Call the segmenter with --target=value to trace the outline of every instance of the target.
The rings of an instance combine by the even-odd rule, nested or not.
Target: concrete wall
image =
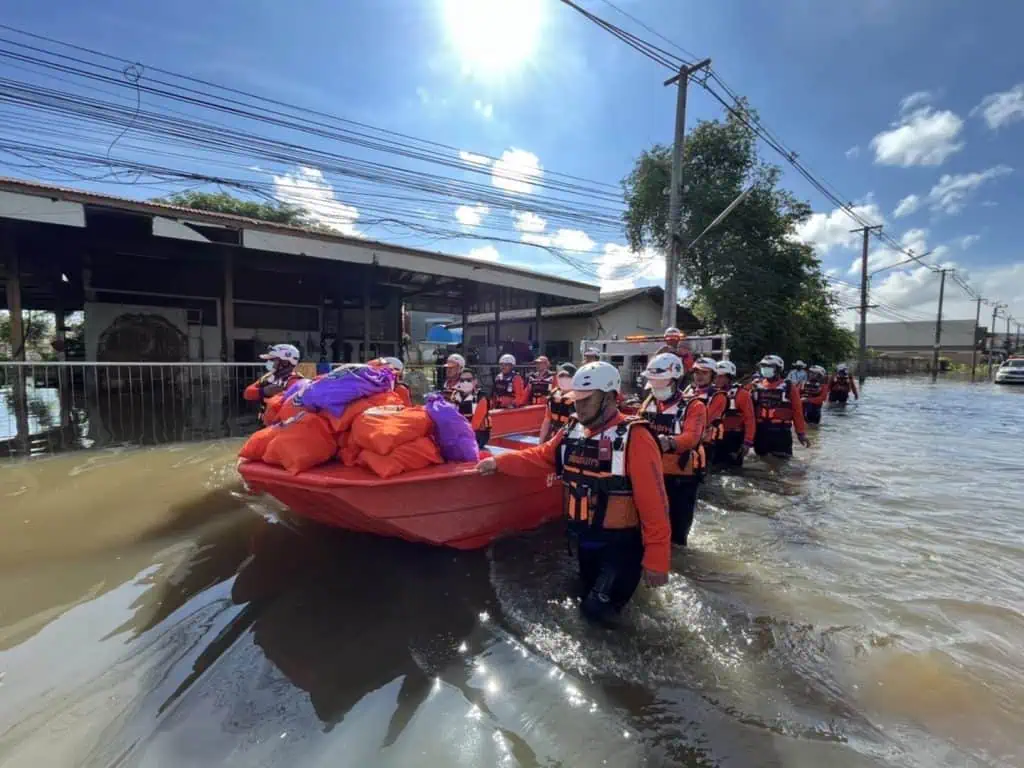
[[[119,316],[126,314],[149,314],[164,318],[184,335],[189,336],[189,330],[186,320],[186,309],[180,308],[147,306],[143,304],[131,305],[96,302],[85,302],[85,360],[95,362],[99,341],[102,335]],[[200,355],[196,345],[190,345],[190,358],[194,361],[216,361],[220,359],[221,344],[220,324],[208,326],[201,326],[193,330],[193,336],[197,333],[202,339],[202,354]]]
[[[866,327],[867,333],[867,346],[880,351],[887,349],[932,349],[935,337],[935,321],[930,321],[912,322],[868,323]],[[975,327],[973,320],[952,320],[942,322],[942,347],[971,349],[974,343]]]

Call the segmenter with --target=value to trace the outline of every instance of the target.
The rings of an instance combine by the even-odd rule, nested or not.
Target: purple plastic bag
[[[296,395],[300,395],[312,382],[312,380],[303,378],[297,380],[285,390],[283,400],[287,400]],[[296,404],[301,406],[301,399],[297,399]]]
[[[476,462],[479,457],[478,447],[474,431],[467,420],[452,403],[448,402],[441,393],[427,394],[425,408],[435,427],[435,441],[445,462]]]
[[[357,368],[339,368],[322,378],[315,380],[301,392],[301,406],[308,410],[322,410],[337,418],[341,416],[347,405],[355,400],[393,390],[394,374],[388,369],[362,366]]]

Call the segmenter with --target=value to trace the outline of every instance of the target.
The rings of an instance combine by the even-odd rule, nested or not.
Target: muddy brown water
[[[568,595],[573,573],[558,525],[499,543],[486,552],[453,553],[301,524],[270,499],[246,496],[233,469],[237,441],[83,452],[0,466],[0,760],[2,766],[689,766],[1024,766],[1024,451],[1024,390],[914,380],[869,381],[863,403],[828,412],[812,447],[781,472],[754,461],[742,475],[715,477],[704,491],[691,552],[677,553],[669,587],[639,593],[617,632],[583,626]]]

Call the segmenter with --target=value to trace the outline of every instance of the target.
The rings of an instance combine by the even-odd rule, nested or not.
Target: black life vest
[[[808,379],[803,385],[803,395],[807,397],[815,397],[821,394],[823,383],[820,381],[815,381]]]
[[[495,376],[494,381],[493,395],[496,402],[501,405],[503,400],[508,399],[514,400],[515,394],[514,382],[518,374],[513,371],[512,373],[507,375],[501,372]]]
[[[688,410],[694,402],[704,398],[692,397],[687,401],[683,393],[677,393],[674,398],[664,403],[662,409],[658,409],[658,401],[652,396],[647,399],[641,407],[639,414],[650,426],[655,435],[663,435],[674,437],[682,434]],[[703,445],[699,444],[697,448],[678,454],[677,464],[684,474],[699,473],[704,469],[706,461]]]
[[[548,409],[549,417],[552,423],[557,426],[562,426],[568,423],[575,415],[575,408],[573,398],[571,394],[556,388],[547,397]]]
[[[454,389],[448,399],[457,407],[459,411],[468,421],[472,421],[475,412],[478,404],[486,398],[479,390],[466,394]],[[491,429],[490,417],[488,413],[482,429]]]
[[[530,390],[530,401],[534,404],[540,404],[546,401],[552,388],[555,376],[549,371],[543,374],[535,372],[529,375],[527,385]]]
[[[767,387],[765,381],[760,381],[753,391],[752,396],[754,401],[756,418],[758,422],[781,427],[791,427],[793,423],[792,382],[784,381],[782,387]]]
[[[850,378],[848,374],[844,373],[835,375],[831,389],[832,392],[843,393],[849,393],[851,390]]]
[[[565,426],[561,444],[556,454],[556,471],[561,476],[565,490],[563,500],[564,512],[572,532],[596,531],[603,528],[610,497],[632,497],[632,484],[627,472],[626,461],[628,442],[632,429],[645,426],[637,419],[627,420],[588,437],[582,424],[573,419]]]

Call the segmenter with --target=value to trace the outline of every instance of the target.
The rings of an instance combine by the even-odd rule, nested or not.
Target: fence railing
[[[0,362],[0,456],[34,455],[65,450],[116,445],[142,445],[201,440],[246,434],[258,427],[257,408],[242,399],[243,388],[265,372],[261,363],[174,363]]]

